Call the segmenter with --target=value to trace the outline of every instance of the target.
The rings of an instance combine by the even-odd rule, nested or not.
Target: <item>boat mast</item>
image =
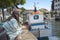
[[[37,10],[36,7],[36,3],[34,1],[34,12],[38,11]]]

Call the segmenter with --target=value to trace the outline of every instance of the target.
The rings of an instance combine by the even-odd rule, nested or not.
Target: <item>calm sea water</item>
[[[49,26],[52,26],[52,35],[55,36],[60,37],[60,21],[50,21],[48,22],[52,24]]]

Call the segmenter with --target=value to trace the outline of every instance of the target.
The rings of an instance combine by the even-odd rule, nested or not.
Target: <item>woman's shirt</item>
[[[17,23],[16,19],[12,18],[10,21],[6,21],[3,25],[3,26],[7,32],[8,36],[9,34],[10,40],[14,40],[14,39],[18,34],[22,32],[20,28],[19,27],[18,23]]]

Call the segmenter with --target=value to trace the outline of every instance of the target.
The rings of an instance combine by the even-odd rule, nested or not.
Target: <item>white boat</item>
[[[49,23],[48,25],[48,22],[45,22],[43,17],[43,13],[38,11],[39,12],[32,12],[32,14],[29,14],[28,23],[29,23],[31,27],[31,31],[36,37],[40,37],[40,40],[45,40],[44,38],[48,38],[46,40],[58,40],[60,39],[54,36],[52,36],[52,26],[47,26],[51,24]]]
[[[47,37],[51,36],[51,28],[46,26],[43,18],[43,13],[38,11],[36,12],[38,13],[33,12],[35,13],[29,14],[29,18],[28,22],[29,22],[31,26],[31,30],[38,30],[39,28],[40,32],[40,37],[44,37],[47,36]]]
[[[43,12],[38,11],[36,10],[36,6],[33,7],[35,8],[33,12],[29,13],[28,18],[28,23],[29,23],[31,27],[31,31],[39,40],[58,40],[60,39],[54,36],[52,36],[52,26],[49,26],[48,22],[46,22],[44,21],[44,17]],[[40,38],[41,39],[39,39],[39,38]]]

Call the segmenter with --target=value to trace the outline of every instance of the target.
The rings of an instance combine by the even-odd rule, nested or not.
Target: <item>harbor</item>
[[[12,1],[14,0],[8,0],[4,1],[4,0],[3,1],[1,0],[0,3],[1,3],[0,8],[0,40],[60,40],[60,2],[59,4],[60,0],[47,0],[49,1],[45,0],[46,1],[40,0],[18,0]]]

